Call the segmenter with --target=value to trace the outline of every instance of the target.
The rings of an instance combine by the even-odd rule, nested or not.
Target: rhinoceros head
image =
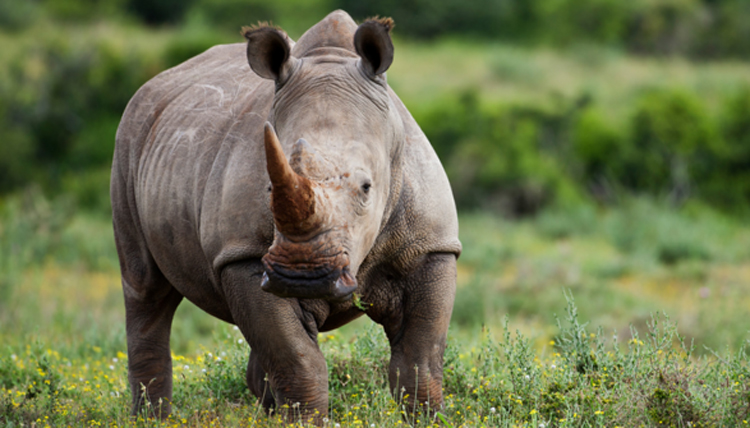
[[[265,270],[262,288],[281,297],[317,298],[340,300],[349,298],[357,288],[356,276],[359,268],[378,236],[392,193],[392,176],[398,168],[398,160],[404,132],[402,121],[389,95],[384,73],[393,61],[393,47],[389,33],[392,23],[389,19],[369,20],[358,27],[344,12],[332,14],[307,32],[295,46],[281,30],[266,26],[246,30],[249,66],[260,76],[276,81],[276,92],[269,118],[264,131],[267,168],[271,183],[271,207],[276,227],[274,242],[263,259]]]

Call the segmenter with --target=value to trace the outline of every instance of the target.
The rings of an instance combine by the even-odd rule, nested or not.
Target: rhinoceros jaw
[[[307,279],[300,277],[298,278],[282,275],[269,268],[264,272],[261,281],[261,289],[283,298],[298,298],[321,299],[332,301],[342,301],[349,300],[357,288],[357,281],[346,268],[332,272],[323,278]]]

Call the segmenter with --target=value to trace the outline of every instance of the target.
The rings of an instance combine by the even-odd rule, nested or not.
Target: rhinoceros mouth
[[[317,267],[310,269],[293,269],[279,264],[269,263],[264,263],[265,269],[261,283],[261,288],[265,291],[281,297],[321,299],[332,301],[343,301],[350,299],[357,286],[356,280],[350,273],[348,267],[338,268],[327,266]]]

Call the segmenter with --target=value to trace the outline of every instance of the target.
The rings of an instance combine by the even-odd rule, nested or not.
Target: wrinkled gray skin
[[[460,251],[455,206],[447,178],[429,142],[395,93],[387,85],[384,72],[394,56],[387,23],[367,21],[355,42],[357,26],[345,12],[336,11],[305,33],[295,45],[283,32],[266,26],[245,32],[249,43],[218,46],[152,79],[137,92],[126,109],[117,133],[111,185],[114,230],[121,266],[126,309],[129,374],[134,413],[144,404],[143,391],[155,406],[162,398],[161,417],[170,411],[172,372],[169,343],[171,320],[183,297],[212,315],[238,326],[252,348],[247,369],[247,385],[266,407],[299,402],[303,412],[319,422],[328,409],[327,365],[316,341],[319,332],[334,329],[364,314],[383,326],[391,345],[390,386],[397,398],[404,387],[408,398],[440,408],[443,354],[455,293],[456,259]],[[284,200],[272,186],[265,145],[272,148],[276,134],[288,164],[301,179],[309,179],[314,196],[314,217],[298,216],[289,221]],[[368,305],[364,312],[353,304],[351,289]],[[306,274],[322,266],[329,275]],[[285,276],[273,273],[283,267]]]

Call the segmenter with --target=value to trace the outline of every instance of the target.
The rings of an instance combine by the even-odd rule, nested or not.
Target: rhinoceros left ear
[[[360,65],[367,74],[372,77],[382,74],[387,70],[393,61],[394,49],[390,35],[390,31],[394,24],[392,19],[387,18],[368,20],[359,26],[354,36],[354,44],[357,52],[362,59]]]
[[[288,78],[293,68],[296,59],[290,55],[291,45],[288,37],[283,31],[265,24],[254,27],[243,27],[242,32],[248,42],[247,51],[247,56],[249,64],[253,71],[261,77],[274,80],[279,84],[283,84]]]

